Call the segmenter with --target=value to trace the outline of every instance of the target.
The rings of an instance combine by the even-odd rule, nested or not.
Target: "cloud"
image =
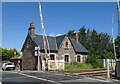
[[[58,34],[53,33],[49,34],[49,36],[53,36],[53,37],[62,35],[63,34]]]
[[[56,34],[56,36],[59,36],[63,34],[61,34]]]

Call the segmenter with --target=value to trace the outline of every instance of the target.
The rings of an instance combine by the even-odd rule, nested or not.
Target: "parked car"
[[[10,62],[6,63],[3,63],[2,68],[2,70],[15,70],[15,66],[14,63]]]

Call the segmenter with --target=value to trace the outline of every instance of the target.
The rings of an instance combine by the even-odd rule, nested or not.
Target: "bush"
[[[88,56],[88,58],[86,59],[86,63],[88,63],[92,65],[94,69],[95,68],[103,68],[103,63],[98,60],[100,59],[96,58],[99,56],[92,55]]]
[[[65,70],[73,70],[86,69],[92,69],[93,68],[91,64],[87,64],[87,63],[82,64],[77,62],[73,62],[69,64],[68,63],[65,67]]]
[[[15,51],[16,53],[16,55],[20,55],[20,52],[15,48],[11,49],[1,48],[0,46],[0,50],[1,52],[0,53],[2,53],[2,60],[8,60],[12,57],[13,57]]]

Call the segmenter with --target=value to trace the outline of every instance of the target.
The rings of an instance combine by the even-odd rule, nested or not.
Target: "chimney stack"
[[[77,43],[79,39],[79,37],[78,33],[75,33],[75,36]]]
[[[28,34],[31,36],[34,36],[35,35],[34,31],[35,27],[34,26],[34,22],[33,22],[29,24],[31,25],[30,26],[28,30]]]

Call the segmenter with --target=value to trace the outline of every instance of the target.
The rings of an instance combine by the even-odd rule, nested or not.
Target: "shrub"
[[[68,63],[65,67],[65,70],[73,70],[86,69],[92,69],[93,68],[91,64],[87,64],[87,63],[82,64],[77,62],[73,62],[69,64]]]
[[[89,56],[88,57],[86,60],[86,63],[88,63],[92,65],[94,69],[95,68],[103,68],[103,63],[98,60],[97,56],[93,55]]]

